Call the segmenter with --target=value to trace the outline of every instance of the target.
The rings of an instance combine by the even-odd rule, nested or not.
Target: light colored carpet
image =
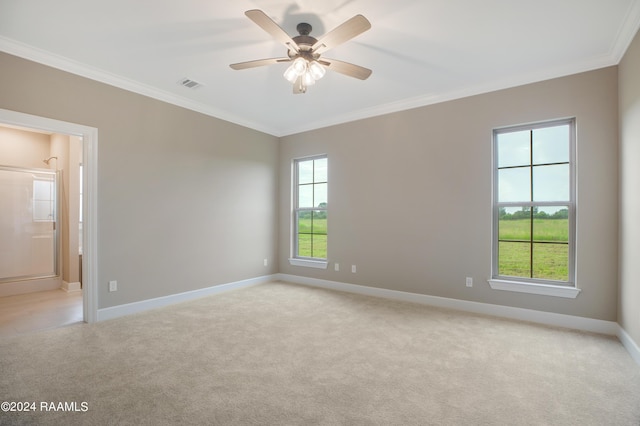
[[[35,413],[0,413],[1,424],[108,424],[157,425],[161,424],[282,425],[640,425],[640,369],[615,338],[500,319],[399,302],[282,283],[268,283],[105,322],[73,326],[4,339],[0,343],[0,394],[5,401],[36,401]],[[39,412],[41,401],[88,403],[87,412]]]

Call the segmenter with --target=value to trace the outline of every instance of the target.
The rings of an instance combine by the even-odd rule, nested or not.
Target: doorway
[[[0,164],[0,238],[0,283],[5,284],[15,282],[53,280],[54,289],[60,287],[60,283],[56,282],[60,275],[60,258],[59,241],[60,229],[59,214],[60,210],[59,199],[60,190],[59,185],[60,171],[52,171],[36,168],[26,168]],[[12,130],[3,128],[2,134]]]
[[[82,199],[80,211],[82,218],[82,236],[79,242],[82,248],[81,262],[78,266],[81,271],[82,281],[82,308],[84,322],[95,322],[97,318],[97,258],[96,254],[97,241],[97,150],[98,132],[96,128],[7,110],[0,109],[0,125],[4,125],[77,137],[81,140],[82,188]]]

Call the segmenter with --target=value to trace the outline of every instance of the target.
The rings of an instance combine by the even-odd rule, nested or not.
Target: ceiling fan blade
[[[235,70],[239,70],[257,67],[275,64],[278,63],[289,62],[292,60],[289,58],[268,58],[270,59],[265,59],[249,61],[240,63],[230,64],[230,67]]]
[[[353,64],[333,59],[326,58],[322,58],[317,61],[326,67],[330,70],[352,77],[362,80],[366,80],[371,74],[372,70]]]
[[[288,48],[296,52],[299,52],[299,47],[295,41],[275,22],[267,15],[262,11],[258,9],[245,11],[245,15],[249,18],[278,41],[283,44]]]
[[[363,15],[357,15],[348,20],[319,38],[317,42],[312,47],[312,51],[319,54],[335,47],[355,37],[371,28],[370,22]]]

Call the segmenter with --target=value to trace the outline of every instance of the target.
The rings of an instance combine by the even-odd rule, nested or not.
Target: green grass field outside
[[[541,241],[568,242],[569,238],[569,228],[568,219],[533,219],[533,227],[534,241]],[[521,219],[517,220],[499,220],[499,240],[529,240],[531,234],[530,221],[526,219]]]
[[[302,257],[306,257],[326,259],[327,255],[327,218],[314,218],[313,221],[310,217],[298,218],[298,256]]]
[[[498,262],[499,274],[504,276],[525,277],[531,277],[541,279],[568,281],[569,261],[568,244],[549,244],[544,242],[568,243],[569,229],[567,219],[534,219],[533,274],[531,270],[531,244],[516,241],[530,239],[530,222],[526,220],[499,220],[499,237],[502,241],[498,244]],[[310,217],[298,219],[298,256],[314,258],[327,258],[327,218],[316,218],[312,221]]]
[[[524,219],[517,220],[499,220],[499,227],[498,263],[499,275],[565,281],[569,280],[569,252],[568,248],[569,234],[569,228],[568,219],[533,219],[533,245],[519,241],[531,239],[531,221]],[[531,262],[531,250],[533,250],[533,262]],[[548,244],[550,242],[562,244]]]

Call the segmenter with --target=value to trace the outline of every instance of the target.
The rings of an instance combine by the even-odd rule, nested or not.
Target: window
[[[293,220],[293,255],[291,261],[293,265],[326,268],[327,262],[327,190],[328,186],[327,165],[327,156],[319,156],[294,160],[294,197]]]
[[[492,278],[490,282],[493,288],[567,297],[576,297],[575,280],[575,179],[574,175],[575,151],[575,121],[571,119],[494,130],[493,253]],[[572,288],[567,293],[561,287]]]
[[[55,177],[49,174],[42,174],[37,177],[34,173],[33,182],[33,206],[32,213],[34,222],[55,222]]]

